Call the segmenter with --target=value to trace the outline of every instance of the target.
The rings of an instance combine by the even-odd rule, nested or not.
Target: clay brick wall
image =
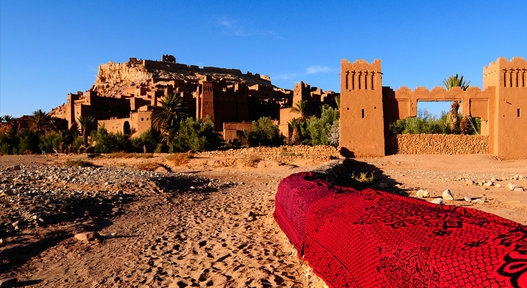
[[[252,127],[252,123],[238,122],[223,122],[223,136],[224,140],[228,142],[232,141],[236,139],[240,140],[239,137],[246,130],[250,132]]]
[[[391,141],[396,145],[397,153],[400,154],[446,154],[450,155],[457,154],[489,154],[488,136],[474,135],[420,134],[403,134],[392,136]]]

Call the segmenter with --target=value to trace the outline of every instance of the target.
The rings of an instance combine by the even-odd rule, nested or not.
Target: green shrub
[[[48,152],[52,152],[55,150],[60,150],[61,146],[64,144],[65,140],[62,135],[57,132],[53,131],[47,131],[44,135],[40,136],[40,141],[38,147],[43,151]]]
[[[306,122],[305,128],[302,132],[303,136],[303,143],[315,146],[316,145],[330,145],[330,141],[329,138],[331,133],[331,129],[334,125],[338,127],[339,114],[339,110],[331,107],[328,105],[323,105],[322,108],[321,117],[319,118],[313,116],[309,118]],[[331,141],[334,145],[336,140],[336,145],[338,145],[338,139],[337,135],[333,135]],[[333,128],[334,130],[338,128]],[[337,137],[335,140],[335,136]]]
[[[138,138],[132,138],[131,140],[132,150],[136,152],[143,152],[146,148],[146,152],[154,152],[157,146],[160,139],[160,137],[159,133],[155,130],[149,129],[141,134]]]
[[[22,154],[35,153],[40,152],[39,149],[39,138],[37,134],[36,133],[29,129],[22,129],[17,135],[19,139],[18,149],[18,153]]]
[[[214,125],[209,116],[205,121],[199,120],[195,120],[189,117],[182,121],[180,123],[177,135],[172,140],[169,146],[169,152],[183,152],[191,150],[193,151],[210,150],[217,148],[222,144],[219,134],[214,131]]]
[[[390,130],[392,134],[450,134],[451,133],[447,114],[443,112],[440,118],[433,117],[425,110],[424,112],[420,112],[418,116],[402,119],[390,124]],[[478,118],[467,117],[465,121],[462,116],[458,114],[458,122],[461,123],[465,122],[466,128],[462,131],[456,131],[456,133],[464,132],[463,134],[471,135],[480,133],[480,119]]]
[[[91,135],[91,140],[95,143],[94,147],[97,152],[102,153],[107,153],[124,151],[125,152],[130,152],[132,147],[131,141],[129,140],[128,136],[124,135],[121,133],[108,133],[104,127],[100,127],[97,131],[93,131]]]
[[[3,154],[16,154],[18,145],[19,145],[19,140],[16,134],[16,130],[12,129],[8,131],[8,132],[0,134],[0,153]]]
[[[262,117],[256,121],[252,121],[251,130],[248,135],[249,146],[279,146],[283,144],[283,139],[280,135],[278,126],[272,122],[271,117]]]

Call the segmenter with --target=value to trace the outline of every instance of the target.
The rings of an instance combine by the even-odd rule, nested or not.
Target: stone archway
[[[423,87],[419,87],[412,91],[407,87],[401,87],[395,91],[389,87],[382,86],[382,76],[380,59],[375,60],[371,64],[361,59],[351,63],[346,60],[342,60],[341,67],[340,145],[354,153],[357,157],[382,156],[386,155],[387,149],[386,141],[389,135],[388,125],[400,119],[417,116],[417,102],[422,101],[461,101],[461,109],[466,115],[482,119],[482,135],[488,135],[488,152],[501,158],[510,159],[527,159],[527,150],[524,146],[527,136],[526,130],[527,120],[522,111],[527,110],[527,61],[520,57],[516,57],[509,61],[504,58],[499,58],[483,69],[483,89],[476,87],[470,87],[465,91],[457,86],[447,91],[441,87],[436,87],[431,90]]]

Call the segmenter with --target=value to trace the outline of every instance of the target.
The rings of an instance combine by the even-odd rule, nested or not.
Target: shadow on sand
[[[370,188],[406,196],[409,194],[406,190],[400,188],[402,183],[398,182],[384,174],[383,170],[373,165],[350,158],[346,158],[339,163],[336,163],[323,171],[319,171],[326,175],[326,181],[327,181],[334,185],[354,188],[358,190],[362,190],[366,188]]]

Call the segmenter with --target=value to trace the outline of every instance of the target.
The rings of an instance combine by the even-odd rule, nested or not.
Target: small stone
[[[495,187],[500,188],[502,187],[502,185],[498,183],[497,184],[496,182]]]
[[[440,205],[444,204],[444,202],[442,198],[435,198],[429,202],[432,203]]]
[[[395,184],[395,187],[398,189],[403,189],[406,187],[402,184],[398,183],[399,184]]]
[[[465,201],[470,202],[472,201],[471,197],[465,196],[464,199]]]
[[[74,235],[74,238],[80,241],[86,242],[90,242],[99,239],[100,236],[99,233],[95,232],[83,232]]]
[[[483,186],[488,187],[494,186],[492,185],[495,184],[491,181],[488,181],[484,183]]]
[[[510,182],[505,186],[511,191],[512,191],[516,188],[518,187],[514,184]]]
[[[7,288],[16,287],[18,286],[18,282],[17,278],[12,277],[8,278],[0,279],[0,288]]]
[[[416,197],[419,198],[428,198],[429,196],[429,191],[423,189],[419,189],[416,193]]]
[[[466,180],[465,183],[467,185],[474,185],[474,181],[472,180]]]
[[[500,180],[494,177],[492,177],[490,181],[493,182],[495,182],[500,181]]]
[[[472,200],[472,203],[479,204],[485,203],[485,199],[483,198],[480,198]]]
[[[447,189],[443,191],[442,195],[442,199],[447,200],[454,200],[454,198],[450,190],[448,189]]]
[[[516,189],[515,187],[513,191],[516,192],[523,192],[524,190],[524,188],[520,187],[516,187]]]
[[[247,221],[252,221],[256,220],[257,215],[252,211],[251,211],[245,215],[247,216],[245,217]]]

